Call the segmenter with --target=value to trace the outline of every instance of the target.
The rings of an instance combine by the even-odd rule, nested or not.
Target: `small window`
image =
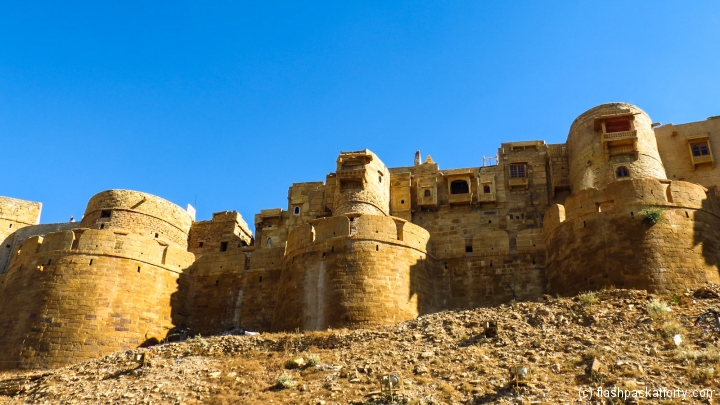
[[[630,121],[626,119],[620,119],[618,120],[610,120],[605,122],[606,133],[621,132],[630,131],[631,128]]]
[[[451,194],[468,194],[469,192],[469,186],[466,180],[456,180],[451,183],[450,188]]]
[[[484,184],[483,189],[484,194],[490,194],[491,190],[489,185],[485,185]]]
[[[703,142],[701,143],[696,143],[691,145],[692,155],[697,157],[698,156],[705,156],[709,155],[709,149],[708,144],[707,142]]]
[[[472,253],[473,251],[473,247],[471,246],[466,246],[465,248],[465,252],[468,253]]]
[[[100,218],[110,218],[111,216],[111,210],[102,210],[101,209]]]
[[[272,240],[271,238],[267,238],[266,243],[266,247],[271,247],[272,245]]]
[[[204,246],[204,242],[199,242],[198,247],[201,248]]]
[[[428,198],[431,197],[431,191],[428,189],[427,188],[424,192],[424,197]]]
[[[13,226],[13,224],[9,224],[9,228],[12,228]]]
[[[293,209],[293,215],[299,215],[301,211],[300,207],[299,206],[295,206]]]
[[[220,252],[224,252],[227,251],[228,246],[228,242],[221,242],[220,247]]]
[[[628,168],[624,166],[621,166],[616,169],[616,174],[617,178],[626,178],[630,177],[630,174]]]
[[[156,232],[154,235],[154,238],[158,238],[159,236],[158,232],[157,234]]]
[[[513,178],[526,178],[526,168],[525,164],[511,164],[510,167],[510,177]]]

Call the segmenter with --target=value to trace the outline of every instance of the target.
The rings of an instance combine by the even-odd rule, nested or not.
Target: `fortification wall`
[[[260,248],[252,252],[245,275],[241,314],[241,325],[246,329],[258,331],[267,331],[271,329],[275,307],[278,299],[278,289],[282,269],[285,247]]]
[[[4,273],[14,252],[13,246],[14,242],[14,234],[17,230],[28,226],[37,224],[39,222],[42,204],[40,203],[21,200],[0,196],[0,274]]]
[[[547,265],[548,293],[568,295],[609,286],[643,289],[659,293],[667,293],[700,286],[708,282],[720,283],[718,268],[720,257],[717,247],[720,240],[720,222],[717,197],[706,195],[703,186],[677,181],[663,181],[654,179],[616,181],[603,190],[590,189],[571,195],[564,206],[553,206],[545,217],[545,242],[548,254]],[[662,209],[662,221],[654,224],[643,223],[643,218],[647,209]]]
[[[593,108],[583,113],[572,123],[566,144],[570,165],[570,183],[574,193],[590,188],[603,188],[616,180],[616,170],[619,165],[628,168],[630,178],[667,178],[658,150],[651,119],[645,112],[633,105],[622,103],[608,103]],[[630,130],[604,133],[605,122],[613,119],[627,120]]]
[[[232,249],[251,245],[253,242],[252,234],[247,224],[242,218],[240,214],[235,211],[214,212],[211,221],[199,221],[192,224],[189,234],[188,241],[188,250],[194,254],[198,258],[207,253],[216,252],[224,252]]]
[[[142,343],[161,340],[174,324],[171,314],[172,296],[177,289],[178,275],[194,261],[194,255],[174,246],[163,246],[156,240],[124,231],[77,229],[47,234],[45,238],[36,236],[27,240],[14,258],[0,288],[0,327],[4,332],[4,338],[0,340],[0,368],[35,368],[54,367],[85,359],[95,358],[112,352],[136,347]]]
[[[335,193],[333,203],[333,215],[337,216],[355,212],[376,215],[390,215],[390,174],[384,163],[373,153],[366,149],[364,151],[341,153],[337,161]]]
[[[60,223],[36,225],[27,226],[19,229],[5,239],[5,249],[0,256],[0,275],[6,272],[10,264],[12,257],[20,248],[20,247],[25,241],[34,236],[43,236],[49,233],[54,232],[69,230],[76,228],[79,224],[70,222],[66,223]]]
[[[278,289],[278,300],[273,321],[273,330],[318,330],[334,327],[378,325],[414,318],[420,313],[422,306],[433,305],[427,275],[433,270],[427,264],[427,243],[429,236],[425,230],[398,218],[368,215],[350,217],[340,216],[316,220],[291,232],[289,238]],[[428,302],[420,303],[421,297]]]
[[[188,247],[188,235],[193,218],[184,210],[171,202],[150,194],[128,190],[108,190],[97,194],[91,198],[80,226],[95,229],[118,229],[128,231],[132,233],[158,239],[185,249]]]

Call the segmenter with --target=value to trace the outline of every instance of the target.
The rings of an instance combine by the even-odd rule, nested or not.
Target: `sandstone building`
[[[6,368],[51,367],[161,340],[176,326],[190,327],[191,333],[211,334],[239,327],[255,330],[314,330],[387,324],[446,309],[537,299],[543,294],[569,294],[611,286],[669,292],[719,281],[720,201],[716,195],[720,175],[712,153],[720,153],[720,118],[680,125],[654,125],[646,113],[629,104],[611,103],[587,110],[571,124],[566,144],[546,144],[540,140],[502,143],[492,165],[444,170],[429,157],[422,162],[418,152],[413,166],[389,168],[370,150],[340,153],[334,170],[323,182],[295,183],[289,189],[287,207],[263,210],[254,217],[255,235],[237,211],[216,212],[210,221],[195,221],[186,210],[153,195],[127,190],[108,190],[91,197],[81,223],[37,225],[41,204],[0,197],[0,331],[0,364]]]

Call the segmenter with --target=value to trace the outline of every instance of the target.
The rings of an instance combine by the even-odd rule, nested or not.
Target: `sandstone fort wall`
[[[0,274],[4,274],[14,252],[13,248],[14,240],[11,236],[19,229],[39,223],[42,204],[41,203],[26,201],[0,196],[0,244]]]

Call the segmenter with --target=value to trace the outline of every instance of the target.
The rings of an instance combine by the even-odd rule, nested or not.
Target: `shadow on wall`
[[[694,212],[694,236],[693,243],[695,247],[694,250],[700,249],[701,253],[706,265],[715,267],[715,276],[720,278],[720,250],[717,248],[720,243],[720,197],[709,191],[701,203],[702,209]]]

